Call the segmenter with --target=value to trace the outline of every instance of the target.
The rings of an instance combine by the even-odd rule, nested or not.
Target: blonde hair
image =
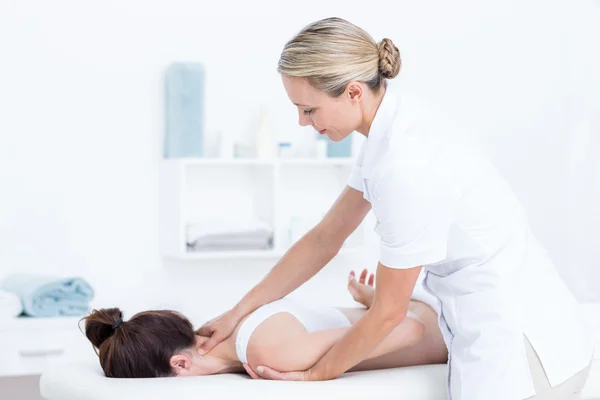
[[[387,79],[392,79],[399,73],[401,66],[400,52],[390,39],[386,38],[377,43],[373,39],[366,31],[347,21],[340,18],[328,18],[313,23],[307,26],[291,40],[285,46],[281,54],[278,65],[278,71],[288,76],[304,78],[314,87],[325,92],[333,97],[337,97],[344,92],[348,83],[352,81],[358,81],[367,84],[370,89],[377,93]]]

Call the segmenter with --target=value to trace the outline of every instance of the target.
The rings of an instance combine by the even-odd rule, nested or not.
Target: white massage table
[[[347,374],[335,380],[323,382],[285,382],[253,380],[244,375],[236,374],[181,378],[129,379],[109,379],[104,376],[98,362],[65,364],[43,374],[40,381],[41,395],[48,400],[125,400],[142,399],[146,400],[171,399],[242,399],[246,400],[259,399],[301,399],[305,400],[324,399],[388,399],[411,400],[446,400],[445,381],[446,365],[423,366],[354,373]],[[596,359],[583,394],[584,400],[600,400],[600,359]]]
[[[41,395],[48,400],[126,400],[141,399],[145,400],[180,399],[231,399],[256,400],[275,399],[301,399],[305,400],[326,399],[386,399],[409,400],[446,400],[446,365],[436,365],[401,368],[353,373],[349,373],[337,379],[324,382],[285,382],[254,380],[243,374],[234,374],[181,378],[130,379],[109,379],[104,376],[96,356],[91,360],[60,365],[42,374],[40,382]],[[595,333],[596,343],[595,359],[583,395],[583,400],[600,400],[600,317],[600,308],[598,304],[591,304],[587,313],[590,317],[590,328]]]

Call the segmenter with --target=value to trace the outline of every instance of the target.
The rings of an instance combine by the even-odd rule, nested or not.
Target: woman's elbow
[[[391,330],[396,330],[398,329],[404,332],[403,334],[406,346],[411,346],[418,343],[423,339],[425,331],[425,327],[423,323],[417,319],[412,318],[408,313],[396,312],[395,314],[391,313],[383,318],[383,329],[389,328]]]
[[[265,365],[280,372],[285,372],[305,370],[310,368],[318,361],[319,356],[300,344],[294,347],[285,345],[270,346],[266,345],[255,349],[256,351],[252,359],[249,358],[249,363],[251,367],[261,365]]]
[[[375,305],[368,312],[375,314],[375,318],[377,318],[384,327],[390,326],[389,327],[393,328],[401,324],[406,319],[407,315],[407,311],[395,308],[388,308],[386,309],[380,308]]]

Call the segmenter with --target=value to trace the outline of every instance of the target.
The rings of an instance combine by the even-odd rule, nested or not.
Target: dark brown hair
[[[166,377],[175,375],[169,362],[171,357],[181,351],[194,347],[196,338],[192,325],[188,319],[176,312],[166,310],[141,312],[132,317],[129,321],[125,321],[113,328],[122,317],[122,312],[117,308],[93,310],[91,314],[85,318],[85,334],[96,350],[106,377],[123,378],[135,378]]]

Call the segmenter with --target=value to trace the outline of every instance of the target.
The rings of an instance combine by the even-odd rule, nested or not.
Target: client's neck
[[[212,355],[212,352],[207,355],[207,357],[214,357],[215,371],[216,374],[243,372],[244,370],[242,363],[238,360],[231,360]]]
[[[208,353],[203,357],[210,357],[213,361],[216,369],[214,373],[224,373],[241,372],[245,371],[241,363],[238,358],[235,350],[235,346],[230,337],[217,345]],[[198,346],[203,343],[205,338],[199,337],[197,339]]]

